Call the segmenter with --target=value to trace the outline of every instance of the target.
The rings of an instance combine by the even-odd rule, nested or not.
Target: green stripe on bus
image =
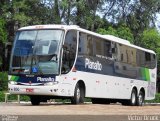
[[[150,81],[150,76],[149,69],[145,68],[141,68],[141,73],[142,79],[146,81]]]
[[[19,78],[19,76],[11,76],[11,80],[13,81],[17,81]]]
[[[146,80],[145,75],[145,68],[141,68],[140,71],[141,69],[141,78],[144,80]]]
[[[149,69],[145,68],[146,81],[150,81],[150,76]]]
[[[12,75],[10,80],[14,80],[14,75],[13,77]]]

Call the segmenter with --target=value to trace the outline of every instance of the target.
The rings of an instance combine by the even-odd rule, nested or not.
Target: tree
[[[58,0],[54,0],[54,4],[53,11],[54,19],[53,20],[55,24],[60,24],[61,22],[60,15],[59,4]]]
[[[117,29],[117,31],[118,37],[122,38],[131,42],[132,44],[134,42],[134,38],[132,33],[129,27],[128,27],[124,24],[125,25],[120,25]]]
[[[118,37],[118,35],[116,29],[115,29],[111,26],[109,26],[108,29],[99,28],[97,31],[99,33],[103,35],[108,34],[113,35]]]
[[[118,0],[106,0],[102,10],[103,16],[103,18],[107,19],[113,24],[117,24],[122,23],[127,25],[127,27],[129,27],[133,35],[135,41],[133,41],[133,43],[140,46],[140,37],[144,30],[145,30],[151,27],[155,27],[156,15],[157,12],[159,11],[160,1],[156,0]]]
[[[7,40],[7,33],[5,27],[5,20],[1,18],[0,19],[0,71],[2,71],[2,68],[3,64],[2,66],[4,59],[4,51],[5,43]]]
[[[5,28],[5,24],[6,24],[4,19],[2,18],[0,18],[0,43],[3,44],[7,41],[7,33]]]
[[[108,34],[116,36],[129,41],[132,43],[133,43],[133,38],[134,40],[133,35],[134,34],[132,34],[130,29],[125,25],[122,25],[117,28],[116,29],[111,26],[107,28],[109,29],[106,29],[100,28],[96,31],[99,33],[103,35]]]
[[[149,49],[156,50],[160,45],[160,33],[154,28],[150,28],[152,29],[148,29],[144,31],[143,32],[143,33],[141,37],[141,46]]]
[[[76,0],[76,5],[75,7],[76,9],[74,13],[77,13],[74,16],[73,23],[75,23],[75,24],[80,26],[80,27],[93,31],[95,31],[97,28],[98,27],[102,26],[100,25],[103,24],[103,20],[101,19],[100,18],[98,14],[97,16],[97,12],[100,11],[101,7],[104,2],[104,0]]]

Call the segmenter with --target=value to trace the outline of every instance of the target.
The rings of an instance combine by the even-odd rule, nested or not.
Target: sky
[[[155,15],[157,16],[156,27],[160,33],[160,14]]]

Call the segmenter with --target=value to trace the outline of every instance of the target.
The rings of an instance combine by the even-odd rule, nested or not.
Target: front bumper
[[[9,92],[12,94],[28,95],[44,95],[53,96],[57,96],[59,95],[58,91],[59,93],[58,87],[58,83],[57,85],[47,86],[33,86],[19,85],[15,85],[9,84],[8,87]]]

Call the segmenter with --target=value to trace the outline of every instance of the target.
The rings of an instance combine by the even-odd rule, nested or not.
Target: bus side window
[[[145,67],[146,67],[150,68],[151,66],[151,54],[147,52],[145,52]]]
[[[105,41],[104,45],[106,46],[104,48],[105,52],[105,56],[110,57],[112,57],[112,51],[111,42],[109,41]],[[114,49],[113,51],[115,52]]]
[[[77,41],[77,35],[76,31],[72,30],[68,31],[66,35],[65,40],[63,47],[63,51],[62,64],[61,73],[68,73],[71,69],[73,65],[76,55]]]

